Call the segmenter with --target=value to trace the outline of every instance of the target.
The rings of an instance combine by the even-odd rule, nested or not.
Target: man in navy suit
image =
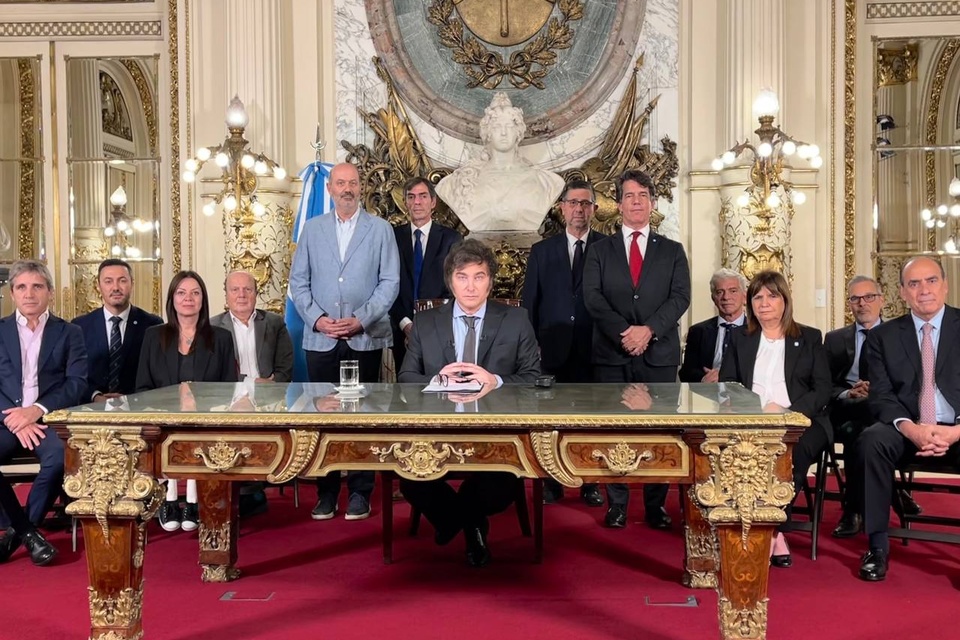
[[[394,228],[400,259],[400,281],[399,294],[390,311],[390,318],[393,331],[393,349],[396,372],[401,369],[406,350],[406,343],[412,331],[412,322],[414,315],[414,302],[418,299],[450,298],[451,294],[443,277],[443,262],[452,247],[462,241],[462,236],[454,230],[434,222],[432,217],[438,201],[434,186],[427,178],[416,177],[409,180],[404,186],[404,198],[410,222]]]
[[[946,305],[948,285],[942,264],[929,257],[917,257],[906,262],[900,273],[900,295],[910,308],[910,313],[882,323],[868,332],[863,348],[868,368],[869,390],[867,402],[876,422],[861,433],[857,443],[857,463],[854,469],[863,473],[864,507],[864,529],[869,541],[869,550],[862,558],[859,573],[861,580],[873,582],[884,580],[888,571],[890,510],[895,470],[909,463],[926,463],[941,467],[960,468],[960,427],[957,422],[960,404],[960,309]]]
[[[596,197],[592,184],[584,180],[573,180],[566,185],[560,197],[560,206],[565,225],[565,232],[534,244],[528,260],[522,295],[522,304],[528,311],[540,346],[541,368],[544,373],[553,374],[560,383],[588,383],[593,381],[591,360],[592,322],[583,301],[582,293],[584,260],[587,250],[604,236],[589,227],[596,208]],[[581,496],[589,506],[602,506],[603,498],[595,482],[581,486]],[[553,503],[563,497],[563,487],[557,482],[549,478],[544,485],[544,503]]]
[[[99,265],[97,282],[103,305],[91,312],[73,319],[73,323],[82,330],[88,358],[88,372],[86,392],[83,397],[84,402],[105,400],[134,392],[140,353],[146,328],[164,323],[161,318],[131,304],[130,300],[134,281],[131,266],[121,259],[107,259]],[[111,354],[114,349],[118,351],[116,357],[112,359]]]
[[[745,319],[746,292],[748,284],[744,275],[732,270],[723,268],[714,273],[710,281],[711,297],[719,314],[691,326],[688,332],[684,352],[683,363],[679,371],[680,382],[697,383],[717,383],[721,362],[727,348],[733,328],[744,325]]]
[[[690,300],[690,275],[688,262],[682,244],[650,231],[650,217],[656,202],[655,184],[647,174],[630,168],[616,180],[616,193],[623,224],[621,232],[597,242],[586,257],[583,291],[585,304],[594,322],[593,339],[594,376],[597,382],[641,383],[676,382],[680,358],[679,320],[687,310]],[[672,524],[663,506],[669,486],[646,484],[644,488],[645,520],[653,528],[666,529]],[[625,528],[628,490],[625,484],[607,484],[608,507],[605,519],[606,527]]]
[[[39,525],[55,499],[63,480],[64,460],[64,443],[41,422],[47,412],[81,404],[87,384],[87,356],[81,329],[51,314],[48,307],[53,293],[53,281],[47,266],[36,260],[21,260],[14,263],[10,270],[11,293],[16,309],[14,313],[0,320],[0,409],[3,415],[3,425],[0,429],[0,464],[17,453],[31,450],[40,460],[40,470],[32,486],[27,503],[27,514],[31,524]],[[9,527],[9,521],[4,514],[0,526]],[[3,537],[0,546],[6,545],[11,541]]]

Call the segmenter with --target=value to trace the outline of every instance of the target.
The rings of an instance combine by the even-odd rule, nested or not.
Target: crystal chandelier
[[[953,177],[947,190],[953,201],[952,205],[941,204],[932,209],[928,208],[922,209],[920,213],[924,226],[928,229],[944,229],[949,223],[950,227],[949,237],[943,242],[943,251],[953,254],[960,253],[960,179]]]

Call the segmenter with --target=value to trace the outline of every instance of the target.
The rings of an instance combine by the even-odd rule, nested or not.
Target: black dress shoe
[[[8,528],[0,538],[0,563],[7,561],[22,543],[22,539],[12,528]]]
[[[660,507],[655,510],[646,512],[645,519],[649,527],[656,529],[667,530],[671,528],[672,520],[667,513],[664,507]]]
[[[464,533],[466,541],[466,553],[467,561],[470,566],[479,568],[488,565],[491,559],[491,555],[487,543],[488,524],[484,523],[478,527],[469,527],[464,529]]]
[[[43,566],[48,564],[57,556],[57,549],[46,540],[39,531],[32,531],[23,535],[23,542],[30,555],[33,564],[37,566]]]
[[[870,549],[870,551],[863,556],[859,572],[859,576],[863,581],[877,582],[885,580],[888,569],[888,552],[880,549]]]
[[[563,497],[563,487],[557,482],[545,481],[543,487],[543,504],[554,504],[560,501]]]
[[[626,528],[627,522],[626,509],[622,506],[610,506],[606,513],[604,521],[604,526],[611,528]]]
[[[597,484],[586,484],[581,487],[581,498],[587,506],[596,507],[604,506],[604,499]]]
[[[844,512],[837,526],[832,532],[832,536],[836,538],[848,538],[856,536],[862,530],[862,518],[858,513]]]
[[[899,492],[899,499],[900,499],[904,514],[908,516],[916,516],[921,514],[923,510],[922,508],[909,493],[901,489]]]
[[[788,568],[792,566],[792,556],[788,553],[789,554],[773,555],[770,556],[770,565],[774,567],[783,568]]]

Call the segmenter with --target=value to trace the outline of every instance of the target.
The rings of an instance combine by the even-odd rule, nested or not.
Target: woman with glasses
[[[832,429],[825,410],[831,394],[832,382],[820,330],[797,323],[793,318],[792,299],[786,279],[778,272],[764,271],[757,274],[749,284],[747,292],[746,325],[734,330],[719,373],[719,382],[738,382],[758,395],[764,411],[778,412],[788,410],[801,413],[811,420],[811,426],[805,430],[793,448],[793,477],[796,492],[805,485],[808,470],[820,457],[832,438]],[[783,534],[791,527],[791,508],[787,507],[787,521],[780,526],[771,546],[771,566],[783,568],[793,565],[790,551]]]
[[[169,286],[166,303],[167,323],[149,328],[145,334],[140,357],[136,388],[138,392],[189,382],[237,382],[238,370],[233,340],[229,330],[210,325],[207,290],[201,277],[193,271],[181,271],[175,275]],[[198,527],[199,516],[196,480],[186,480],[186,503],[182,511],[179,504],[178,482],[174,479],[168,479],[166,498],[158,513],[161,525],[165,531],[175,531],[180,528],[186,531],[193,531]],[[188,388],[180,393],[190,396]]]

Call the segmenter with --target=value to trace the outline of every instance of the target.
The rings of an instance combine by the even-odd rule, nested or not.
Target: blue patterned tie
[[[110,318],[112,325],[110,334],[109,355],[109,381],[108,392],[115,393],[119,391],[120,384],[121,356],[121,350],[122,344],[120,328],[121,319],[118,315]]]
[[[419,292],[420,280],[423,264],[423,252],[422,239],[423,233],[419,228],[414,231],[415,240],[413,254],[414,263],[413,266],[413,284],[414,300],[419,299]]]

